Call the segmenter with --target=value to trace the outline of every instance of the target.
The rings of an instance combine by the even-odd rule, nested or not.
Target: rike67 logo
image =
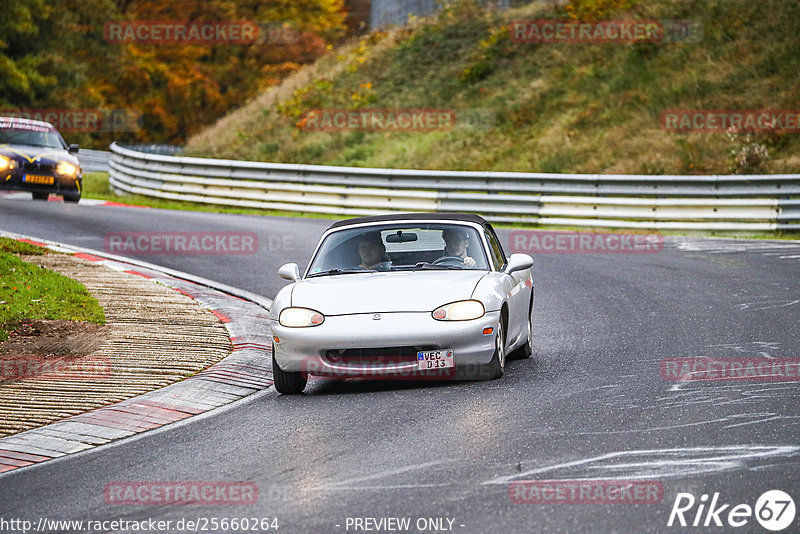
[[[672,507],[667,526],[717,527],[726,526],[735,528],[747,525],[753,517],[765,529],[776,532],[784,530],[794,523],[796,511],[795,504],[791,496],[781,490],[770,490],[762,494],[757,500],[754,507],[744,503],[735,505],[721,502],[719,493],[715,491],[709,503],[709,494],[704,494],[698,499],[690,493],[678,493]]]

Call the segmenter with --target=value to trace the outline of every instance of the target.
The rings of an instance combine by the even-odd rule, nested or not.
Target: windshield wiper
[[[310,274],[309,274],[307,278],[322,276],[344,274],[371,273],[377,272],[377,270],[371,269],[337,269],[336,268]]]
[[[422,270],[462,270],[463,268],[458,266],[452,265],[439,264],[435,264],[427,262],[418,262],[414,267],[415,269]]]

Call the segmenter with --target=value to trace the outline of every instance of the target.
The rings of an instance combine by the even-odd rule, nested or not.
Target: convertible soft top
[[[407,213],[405,214],[396,214],[371,216],[355,218],[339,221],[330,226],[329,229],[366,223],[377,222],[428,220],[456,221],[474,223],[482,225],[488,224],[485,219],[478,215],[461,213]]]

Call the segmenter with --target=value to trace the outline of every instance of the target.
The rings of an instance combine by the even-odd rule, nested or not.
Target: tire
[[[486,377],[491,380],[497,379],[503,376],[505,364],[505,334],[502,321],[501,319],[496,328],[497,333],[495,339],[495,351],[491,360],[485,367]]]
[[[65,195],[64,194],[63,199],[65,203],[78,203],[82,195],[78,194],[76,195]]]
[[[33,200],[42,201],[47,201],[49,197],[49,193],[45,192],[32,192],[32,198]]]
[[[531,298],[531,303],[529,309],[528,322],[528,336],[525,344],[518,348],[508,356],[508,360],[521,360],[530,358],[533,352],[533,329],[532,322],[533,300],[533,295]]]
[[[280,369],[275,359],[274,352],[274,346],[273,344],[272,369],[275,389],[282,394],[289,395],[302,393],[307,383],[307,375],[301,372],[287,372]]]

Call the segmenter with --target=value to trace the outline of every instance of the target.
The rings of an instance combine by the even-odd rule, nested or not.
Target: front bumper
[[[412,378],[452,378],[461,370],[474,370],[490,362],[494,353],[496,328],[500,318],[500,311],[488,312],[481,318],[468,321],[437,321],[427,312],[382,313],[380,320],[375,320],[373,313],[326,317],[322,325],[306,328],[288,328],[281,326],[275,317],[271,322],[272,334],[280,340],[274,343],[275,358],[282,371],[303,372],[311,375],[337,377]],[[385,349],[395,347],[414,347],[419,350],[453,349],[455,369],[419,371],[417,362],[401,358],[369,358],[369,349]],[[331,361],[330,351],[361,349],[367,357],[348,361]],[[494,329],[492,334],[484,335],[482,330],[489,327]]]
[[[73,177],[69,177],[47,174],[45,175],[54,177],[53,184],[30,183],[23,180],[25,175],[15,172],[11,172],[13,173],[0,175],[0,189],[36,192],[46,192],[56,194],[69,194],[71,195],[80,194],[82,190],[82,176]]]

